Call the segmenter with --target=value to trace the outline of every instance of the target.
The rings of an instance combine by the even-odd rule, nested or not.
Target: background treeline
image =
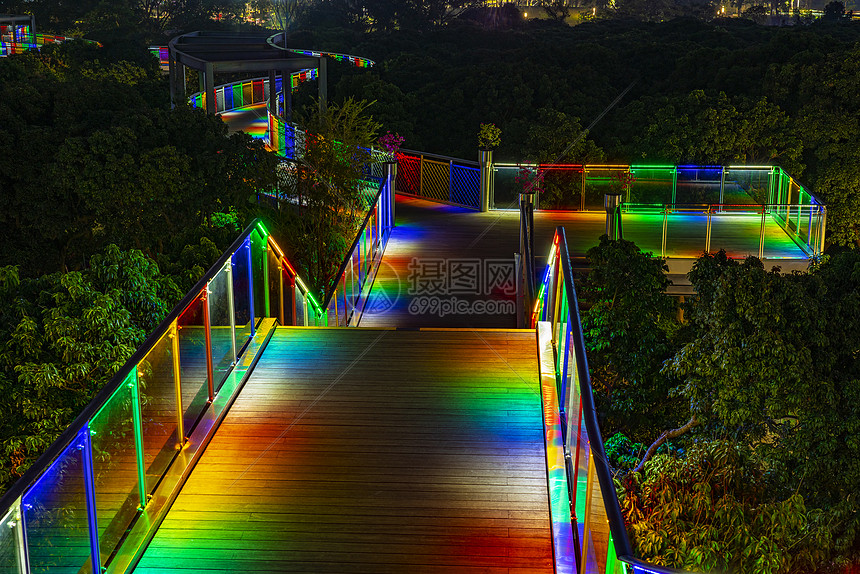
[[[0,243],[0,491],[12,483],[73,419],[234,239],[243,225],[257,214],[255,191],[273,187],[276,159],[246,134],[229,135],[222,121],[186,107],[168,109],[168,86],[155,61],[141,45],[112,45],[101,49],[78,42],[45,47],[43,51],[0,59]]]
[[[638,250],[631,242],[604,239],[587,254],[592,268],[579,287],[583,324],[597,411],[622,508],[637,555],[657,563],[691,570],[771,574],[797,572],[849,572],[860,563],[860,417],[860,250],[834,252],[806,273],[782,274],[752,257],[743,262],[727,259],[724,252],[700,258],[688,275],[698,295],[681,306],[664,292],[668,283],[664,262]]]
[[[570,27],[547,22],[531,22],[515,30],[496,31],[461,23],[426,32],[404,31],[364,35],[351,34],[342,29],[294,33],[293,45],[309,45],[365,55],[378,62],[369,73],[330,66],[335,96],[349,94],[377,102],[370,112],[387,128],[407,137],[403,147],[471,159],[477,158],[475,134],[480,123],[492,122],[502,128],[502,144],[494,157],[508,161],[526,160],[655,164],[771,164],[783,167],[828,204],[829,241],[843,245],[857,242],[860,217],[860,164],[855,160],[860,136],[860,23],[826,23],[786,28],[761,27],[745,20],[725,19],[712,23],[685,19],[657,24],[612,19]],[[558,155],[632,83],[631,89],[564,158]]]

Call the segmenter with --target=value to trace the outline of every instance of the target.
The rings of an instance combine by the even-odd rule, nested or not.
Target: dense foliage
[[[0,60],[0,185],[4,208],[0,214],[3,240],[0,244],[0,396],[0,490],[9,484],[50,444],[229,244],[256,209],[249,201],[257,189],[275,185],[275,158],[244,134],[230,135],[221,120],[183,106],[168,110],[166,81],[141,45],[131,50],[132,60],[117,57],[123,50],[101,50],[89,45],[68,43]]]
[[[0,267],[0,440],[3,463],[0,467],[0,489],[10,484],[49,446],[143,341],[182,295],[172,279],[161,274],[156,263],[138,250],[124,251],[111,244],[101,253],[93,255],[88,269],[66,273],[54,273],[37,278],[21,277],[17,266]]]
[[[832,242],[847,245],[860,240],[860,170],[853,158],[860,144],[860,22],[823,22],[789,28],[763,27],[741,19],[721,19],[708,23],[691,19],[654,23],[614,19],[591,22],[573,27],[542,21],[527,22],[512,30],[459,21],[445,27],[420,31],[402,29],[366,34],[320,29],[294,32],[293,43],[346,51],[374,58],[378,65],[369,71],[330,68],[332,92],[377,101],[371,112],[384,128],[406,136],[404,147],[469,159],[477,157],[475,134],[482,123],[493,122],[504,134],[494,157],[500,161],[542,161],[665,164],[779,164],[828,204],[828,226]],[[561,158],[560,152],[580,135],[588,135]],[[611,109],[610,104],[630,86],[630,91]]]
[[[766,270],[759,259],[729,260],[724,253],[701,257],[688,275],[698,295],[684,305],[685,321],[679,321],[670,298],[663,293],[666,283],[660,261],[639,252],[631,243],[604,239],[588,253],[593,270],[583,282],[583,318],[595,393],[611,463],[620,471],[622,504],[637,552],[649,560],[677,566],[750,572],[826,571],[860,559],[860,521],[855,487],[860,479],[860,424],[857,417],[860,401],[860,251],[843,251],[827,256],[807,273],[781,274],[778,269]]]

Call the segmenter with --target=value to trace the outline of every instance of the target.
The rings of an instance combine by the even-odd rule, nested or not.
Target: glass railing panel
[[[237,354],[250,338],[253,331],[252,293],[250,260],[250,244],[246,241],[233,255],[231,259],[232,265],[232,274],[235,324],[236,348]]]
[[[584,515],[578,519],[582,521],[580,529],[582,546],[581,547],[581,556],[582,572],[605,572],[605,559],[607,555],[608,539],[609,532],[604,503],[595,469],[595,463],[590,452],[586,467],[585,494],[585,504]]]
[[[678,166],[677,171],[677,178],[675,199],[673,203],[681,205],[690,204],[700,205],[721,203],[721,188],[722,166]]]
[[[811,205],[800,205],[795,208],[798,212],[798,229],[797,234],[799,240],[810,246],[813,242],[812,236],[814,227],[815,215],[817,211],[817,206]]]
[[[662,206],[657,207],[648,205],[624,205],[622,215],[622,230],[624,239],[635,243],[644,252],[650,252],[659,257],[663,251],[664,223],[667,228],[669,223],[666,211]]]
[[[244,106],[252,105],[253,101],[253,88],[251,82],[245,82],[241,85],[242,89],[242,101]]]
[[[571,494],[575,499],[574,509],[577,522],[580,528],[580,540],[582,533],[582,529],[584,525],[587,497],[588,475],[588,468],[590,453],[590,446],[585,426],[582,419],[581,406],[577,405],[573,408],[576,413],[577,424],[573,427],[575,435],[571,437],[571,461],[574,474],[572,484],[575,491]]]
[[[22,526],[19,514],[18,507],[9,510],[0,523],[0,574],[25,574],[25,569],[21,559],[22,554],[19,542],[22,538],[21,530]]]
[[[267,284],[266,276],[267,254],[266,247],[267,241],[257,230],[253,230],[250,235],[251,262],[252,274],[253,297],[254,305],[253,313],[256,320],[259,324],[260,318],[269,316],[272,317],[278,316],[270,314],[267,307]]]
[[[494,166],[493,181],[493,197],[494,205],[490,207],[497,209],[518,209],[519,194],[522,190],[522,186],[517,180],[521,168],[517,166]]]
[[[789,231],[800,234],[800,228],[802,221],[802,211],[801,206],[804,200],[803,194],[799,185],[793,180],[789,178],[788,187],[788,193],[789,203],[787,211],[787,224]]]
[[[180,378],[183,413],[183,429],[186,437],[190,435],[195,424],[205,408],[209,399],[209,387],[208,382],[209,368],[206,345],[205,307],[207,303],[203,292],[189,304],[177,320],[179,342]]]
[[[138,365],[138,378],[141,409],[143,454],[146,479],[146,492],[151,493],[170,464],[183,439],[178,434],[178,422],[179,418],[174,373],[174,350],[171,330],[160,339]]]
[[[85,426],[32,487],[25,494],[22,499],[31,573],[62,574],[81,571],[86,567],[86,571],[92,572],[90,536],[87,513],[87,498],[85,489],[84,450],[88,441],[86,435],[89,429]]]
[[[726,167],[725,172],[725,178],[722,204],[733,205],[740,205],[755,204],[762,205],[775,202],[771,200],[771,191],[773,170],[769,167],[758,168]]]
[[[279,268],[279,262],[275,250],[270,248],[266,251],[265,255],[267,260],[267,274],[269,297],[269,304],[266,316],[278,318],[282,325],[292,325],[292,306],[289,299],[285,296],[289,291],[289,282],[288,277],[283,275]]]
[[[310,310],[308,307],[306,296],[298,286],[294,289],[295,313],[296,311],[295,325],[300,326],[310,326],[314,325],[314,321],[310,314]],[[287,279],[285,275],[285,280]]]
[[[630,171],[632,178],[630,184],[629,202],[637,204],[664,205],[673,202],[674,166],[631,166]]]
[[[225,99],[224,97],[225,87],[221,86],[215,89],[215,95],[216,107],[218,112],[222,112],[226,110],[225,103]]]
[[[101,559],[104,565],[122,538],[141,504],[137,456],[135,442],[135,427],[133,403],[135,395],[130,385],[135,385],[132,376],[129,383],[122,384],[93,418],[90,423],[94,478],[94,493],[96,505]]]
[[[535,186],[540,188],[540,194],[539,205],[540,209],[555,209],[580,210],[582,206],[582,167],[569,165],[555,165],[553,166],[541,166],[540,171],[542,177],[540,183]]]
[[[711,215],[711,225],[710,252],[716,252],[723,248],[729,257],[736,258],[744,258],[751,255],[758,257],[762,227],[761,207],[757,206],[743,207],[725,207],[720,211]],[[783,243],[786,248],[790,248],[795,245],[791,238],[775,225],[771,224],[774,231],[778,231],[780,237],[784,239]],[[769,223],[766,218],[765,224]]]
[[[626,166],[585,166],[585,210],[603,210],[604,196],[610,193],[620,193],[621,187],[621,178],[624,178],[627,171]],[[629,188],[626,194],[622,195],[622,202],[631,203],[630,195],[631,191]]]
[[[357,302],[360,295],[361,285],[361,279],[363,275],[362,265],[365,260],[362,256],[363,240],[361,237],[353,251],[351,262],[352,267],[348,281],[348,297],[350,301],[349,308],[350,313],[354,311]]]
[[[230,263],[229,261],[208,284],[209,294],[208,301],[209,309],[214,385],[216,393],[224,381],[235,360],[233,331],[232,293]]]
[[[664,216],[664,226],[655,227],[661,230],[665,228],[665,248],[663,252],[663,257],[684,258],[690,258],[694,259],[700,257],[705,250],[708,230],[708,206],[704,205],[694,207],[678,205],[675,209]],[[661,252],[655,245],[654,254],[659,256]],[[653,251],[649,248],[641,247],[643,251]],[[656,232],[651,238],[656,238]]]

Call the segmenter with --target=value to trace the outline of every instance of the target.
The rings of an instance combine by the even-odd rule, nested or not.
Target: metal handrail
[[[602,498],[616,559],[625,564],[656,574],[685,574],[683,570],[650,564],[634,556],[621,510],[611,471],[608,464],[594,402],[582,325],[564,227],[557,227],[541,293],[534,311],[533,322],[535,326],[541,310],[544,314],[544,318],[553,321],[554,314],[559,311],[558,301],[553,301],[555,296],[550,292],[554,276],[563,282],[562,288],[567,302],[567,317],[558,317],[559,322],[567,321],[569,326],[570,344],[573,348],[581,405],[581,421],[585,426],[590,452]],[[559,400],[567,418],[575,408],[568,404],[574,394],[567,392]],[[566,465],[568,496],[570,497],[571,480],[570,467]],[[563,344],[560,337],[558,354],[570,351]],[[547,306],[555,309],[541,307],[543,293],[547,295]],[[565,375],[557,370],[564,361],[556,363],[556,379]],[[580,557],[577,555],[577,571],[581,571]],[[567,430],[567,421],[563,421],[562,428]],[[579,542],[585,545],[587,540]]]
[[[585,344],[577,298],[564,228],[560,227],[555,231],[559,236],[558,247],[563,273],[565,293],[568,299],[568,310],[572,326],[571,331],[573,340],[582,404],[583,421],[586,427],[595,463],[595,468],[603,497],[606,511],[618,556],[634,557],[632,551],[611,474],[609,469],[595,409]]]
[[[351,260],[354,251],[366,231],[367,226],[373,214],[373,207],[379,205],[383,190],[381,185],[370,208],[364,218],[362,224],[359,228],[354,239],[347,252],[335,276],[339,280],[345,272],[347,266]],[[328,309],[329,306],[338,286],[338,281],[336,280],[328,292],[326,297],[322,306],[323,310]]]
[[[430,159],[437,158],[450,162],[455,162],[462,165],[470,167],[478,167],[480,162],[452,157],[439,154],[420,151],[402,148],[400,148],[398,152],[407,155],[416,155],[420,157],[426,157]]]

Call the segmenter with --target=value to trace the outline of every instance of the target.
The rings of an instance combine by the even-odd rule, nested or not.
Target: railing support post
[[[826,219],[826,206],[821,205],[819,209],[819,224],[818,253],[822,254],[824,250],[825,241]]]
[[[480,150],[479,154],[480,172],[480,199],[481,211],[485,212],[489,211],[491,202],[490,199],[492,187],[492,150]]]
[[[706,232],[705,253],[710,253],[711,236],[712,226],[712,209],[710,205],[707,208],[707,221]]]
[[[725,177],[725,166],[721,166],[720,190],[719,203],[721,206],[724,202]]]
[[[203,80],[205,92],[204,93],[204,100],[207,114],[213,114],[217,113],[217,105],[215,95],[214,68],[214,64],[206,62]]]
[[[666,258],[666,252],[667,232],[668,222],[669,208],[664,209],[663,217],[662,239],[661,246],[661,258]]]
[[[762,205],[762,213],[760,231],[760,237],[759,252],[758,256],[760,260],[763,258],[764,245],[765,239],[765,230],[767,207]]]
[[[604,194],[604,206],[606,213],[606,217],[605,232],[611,240],[618,240],[620,230],[618,225],[620,217],[621,194]]]
[[[382,226],[383,230],[389,230],[395,226],[395,203],[396,183],[397,171],[398,165],[396,161],[384,162],[384,177],[388,196],[385,201],[380,201],[383,210],[387,212],[383,218],[383,222]]]
[[[536,296],[534,264],[534,193],[521,193],[519,197],[520,209],[520,236],[519,259],[521,269],[520,274],[522,286],[522,298],[517,298],[522,307],[521,323],[518,328],[527,328],[526,321],[528,317]]]
[[[449,184],[448,199],[449,203],[454,201],[453,186],[453,166],[454,168],[453,160],[449,160]]]
[[[670,203],[675,204],[677,200],[677,188],[678,172],[678,168],[674,167],[672,171],[672,177],[673,175],[672,184],[672,199]]]

